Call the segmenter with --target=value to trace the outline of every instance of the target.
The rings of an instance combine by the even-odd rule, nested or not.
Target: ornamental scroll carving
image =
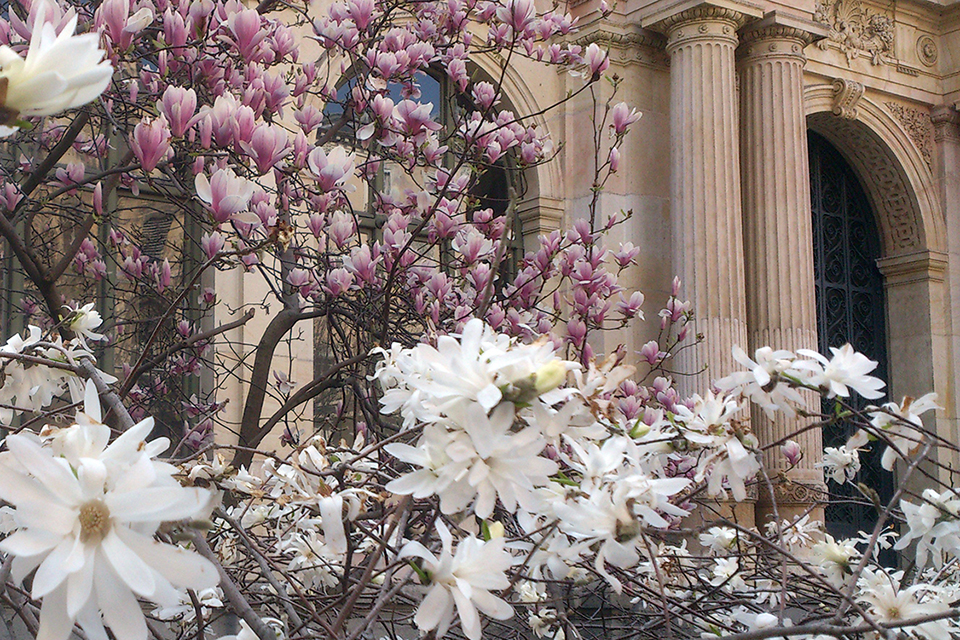
[[[853,59],[861,55],[868,55],[875,66],[893,58],[894,44],[894,24],[892,18],[865,8],[860,0],[823,0],[817,4],[814,16],[815,20],[829,28],[828,37],[817,44],[824,51],[833,43],[845,54],[849,64]]]
[[[849,80],[838,78],[833,81],[832,88],[834,97],[834,101],[832,111],[836,116],[850,120],[856,120],[858,113],[856,106],[864,93],[865,89],[863,84]]]
[[[885,106],[897,119],[916,146],[928,167],[932,167],[932,161],[934,138],[934,131],[932,122],[929,114],[923,111],[892,102],[886,102]]]

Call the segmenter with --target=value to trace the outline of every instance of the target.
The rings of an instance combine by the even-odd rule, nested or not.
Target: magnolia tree
[[[190,637],[303,638],[525,637],[827,638],[907,636],[935,640],[958,635],[960,494],[938,482],[933,452],[948,445],[923,428],[920,416],[936,407],[933,395],[855,410],[857,398],[881,399],[884,383],[870,375],[876,364],[846,345],[826,356],[805,351],[734,352],[742,367],[691,398],[677,393],[668,366],[677,350],[696,347],[678,282],[658,315],[660,337],[637,352],[594,353],[600,335],[642,321],[643,296],[619,283],[639,249],[605,244],[606,233],[626,216],[601,216],[597,205],[606,180],[620,168],[620,144],[639,114],[617,99],[604,50],[576,44],[576,20],[559,11],[540,12],[530,0],[347,1],[320,8],[265,0],[254,9],[230,0],[106,0],[99,4],[13,3],[0,26],[4,148],[0,224],[5,273],[6,346],[0,347],[0,423],[7,431],[0,459],[2,617],[7,634],[125,640]],[[594,106],[593,196],[571,229],[544,235],[519,256],[516,207],[525,195],[521,177],[555,153],[535,114],[511,112],[503,87],[507,67],[518,59],[569,73]],[[864,450],[882,451],[881,466],[901,471],[899,489],[886,504],[863,486],[863,501],[875,500],[875,528],[837,540],[824,531],[816,503],[806,515],[753,528],[724,517],[732,505],[772,489],[763,454],[817,457],[831,487],[855,482]],[[749,413],[808,417],[812,427],[845,423],[853,434],[843,447],[803,452],[793,440],[765,442],[750,430]],[[315,331],[316,376],[294,383],[277,351],[307,325]],[[218,301],[216,282],[235,269],[258,283],[265,299],[230,316]],[[236,330],[269,303],[275,311],[251,346],[234,342]],[[224,381],[243,382],[239,422],[225,417]],[[282,447],[263,448],[265,436],[282,431]],[[899,565],[878,560],[890,546],[900,553]],[[821,394],[825,413],[803,399]]]

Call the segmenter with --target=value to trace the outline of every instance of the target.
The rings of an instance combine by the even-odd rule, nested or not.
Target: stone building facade
[[[583,26],[578,38],[610,48],[613,73],[621,77],[617,97],[644,112],[623,149],[622,167],[601,199],[605,213],[628,209],[634,213],[615,238],[641,246],[641,264],[632,277],[652,305],[665,298],[673,275],[679,275],[697,313],[696,328],[706,339],[702,349],[690,351],[676,369],[703,373],[680,381],[688,391],[705,389],[710,379],[734,368],[731,347],[822,348],[849,340],[881,361],[891,399],[937,391],[943,408],[927,425],[952,442],[960,442],[956,400],[960,382],[960,141],[960,3],[847,0],[754,3],[723,0],[626,0],[607,19],[595,20],[599,0],[574,5]],[[521,214],[525,234],[533,235],[580,216],[590,195],[590,174],[582,169],[590,141],[581,134],[591,128],[592,102],[584,95],[543,124],[564,147],[560,162],[540,169]],[[518,110],[532,112],[563,96],[577,80],[563,74],[545,78],[517,68],[509,88]],[[778,501],[802,508],[824,484],[811,454],[777,486]],[[841,188],[845,205],[861,220],[840,234],[831,217],[816,219],[810,204],[836,198]],[[836,287],[837,270],[874,270],[878,291],[857,291],[857,284]],[[778,439],[798,425],[753,415],[755,428],[766,442]],[[843,311],[850,317],[878,315],[876,326],[836,327],[828,317],[837,305],[860,306]],[[811,161],[817,166],[823,152],[844,165],[842,185],[835,168],[811,181]],[[656,327],[640,324],[626,342],[635,349],[652,337]],[[803,448],[813,452],[823,446],[819,430],[801,435]],[[861,232],[876,236],[876,255],[853,261],[869,241]],[[957,471],[956,460],[939,460]],[[807,140],[817,141],[813,158]]]
[[[702,348],[688,352],[676,369],[703,372],[680,383],[689,392],[706,388],[709,380],[735,368],[731,347],[822,348],[849,335],[852,330],[831,326],[832,286],[850,319],[875,314],[877,323],[855,329],[882,362],[891,398],[937,391],[943,408],[928,424],[952,442],[960,442],[957,396],[960,386],[960,146],[960,2],[924,0],[799,0],[795,2],[720,0],[620,0],[611,15],[598,19],[600,0],[573,0],[569,10],[580,17],[579,41],[610,49],[611,71],[620,78],[616,96],[644,113],[624,144],[621,166],[600,199],[604,214],[629,209],[633,217],[613,231],[612,241],[630,241],[641,248],[640,265],[630,273],[630,285],[646,293],[648,313],[667,297],[674,274],[679,276],[697,314],[694,328],[706,337]],[[585,214],[593,173],[584,169],[583,158],[592,156],[594,101],[584,92],[539,121],[561,147],[560,158],[525,175],[529,188],[518,210],[525,242]],[[505,87],[510,106],[520,113],[539,113],[583,84],[581,79],[520,60],[506,72]],[[802,508],[824,484],[810,454],[777,488],[779,502]],[[754,414],[755,428],[768,443],[797,427],[797,423],[771,423]],[[634,350],[656,335],[653,321],[617,338]],[[822,434],[814,429],[800,436],[806,451],[820,450]],[[856,270],[874,274],[877,290],[858,288]],[[308,380],[312,366],[309,354],[292,354]],[[858,220],[838,223],[832,209],[843,208]],[[242,301],[245,288],[237,275],[236,296]],[[823,160],[829,170],[811,176]],[[481,71],[491,60],[473,60]],[[956,460],[940,460],[957,471]]]

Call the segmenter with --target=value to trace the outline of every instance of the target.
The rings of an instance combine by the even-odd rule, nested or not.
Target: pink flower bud
[[[130,146],[139,161],[144,172],[148,173],[154,170],[160,161],[171,152],[169,141],[171,134],[167,120],[162,115],[153,120],[145,119],[136,126],[130,140]]]
[[[197,105],[197,99],[196,92],[191,88],[176,87],[171,85],[167,87],[157,105],[157,109],[169,122],[172,135],[179,138],[184,136],[189,128],[193,126],[200,117],[195,116]]]
[[[642,114],[631,108],[624,102],[620,102],[614,106],[611,112],[611,116],[612,120],[611,125],[616,135],[622,135],[627,131],[628,127],[640,119]]]
[[[608,53],[600,48],[596,43],[591,43],[587,48],[583,58],[584,63],[588,66],[590,77],[593,81],[598,80],[603,72],[606,71],[610,63]]]
[[[781,451],[789,463],[793,466],[797,465],[802,458],[803,454],[800,445],[796,441],[788,440],[781,447]]]

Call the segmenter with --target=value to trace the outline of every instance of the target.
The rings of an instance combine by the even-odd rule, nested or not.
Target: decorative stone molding
[[[574,43],[585,47],[593,42],[610,51],[611,61],[624,63],[636,62],[662,68],[669,67],[669,57],[665,51],[666,38],[661,34],[647,29],[638,29],[627,32],[623,32],[606,29],[598,29],[578,38]]]
[[[781,478],[773,481],[774,499],[777,505],[801,505],[808,506],[813,504],[826,502],[829,496],[827,487],[819,483],[810,483],[794,481],[788,478]],[[768,487],[761,485],[758,500],[762,504],[769,504],[770,496]]]
[[[960,142],[960,114],[955,107],[947,105],[942,105],[933,109],[930,115],[930,119],[934,129],[934,140],[938,143],[948,140],[956,142]]]
[[[917,148],[928,167],[932,167],[934,131],[930,116],[926,111],[910,108],[894,102],[884,102],[885,106],[897,119]]]
[[[922,35],[917,42],[917,51],[918,57],[923,64],[928,67],[932,67],[938,61],[938,49],[935,41],[930,35]]]
[[[858,116],[856,105],[863,95],[865,88],[863,84],[854,81],[838,78],[833,81],[834,104],[832,110],[833,114],[839,117],[850,120],[855,120]]]
[[[883,258],[877,261],[877,265],[884,277],[886,286],[896,286],[921,282],[944,282],[948,262],[947,254],[938,251],[924,250],[909,253],[905,253]]]
[[[822,25],[783,14],[778,11],[771,11],[761,20],[749,24],[740,31],[740,46],[737,52],[739,59],[771,57],[797,57],[802,63],[806,60],[802,50],[810,44],[826,37],[827,31]]]
[[[832,45],[845,54],[849,64],[854,59],[862,55],[870,57],[872,64],[877,65],[894,59],[894,41],[895,35],[893,18],[882,14],[872,12],[864,7],[861,0],[823,0],[816,5],[814,19],[830,29],[826,39],[817,44],[824,51]]]
[[[730,42],[735,46],[738,40],[736,31],[751,19],[761,18],[764,14],[760,7],[751,3],[731,0],[682,0],[664,7],[658,6],[640,17],[642,26],[666,34],[668,39],[667,50],[683,42],[700,40],[709,41],[722,40]]]

